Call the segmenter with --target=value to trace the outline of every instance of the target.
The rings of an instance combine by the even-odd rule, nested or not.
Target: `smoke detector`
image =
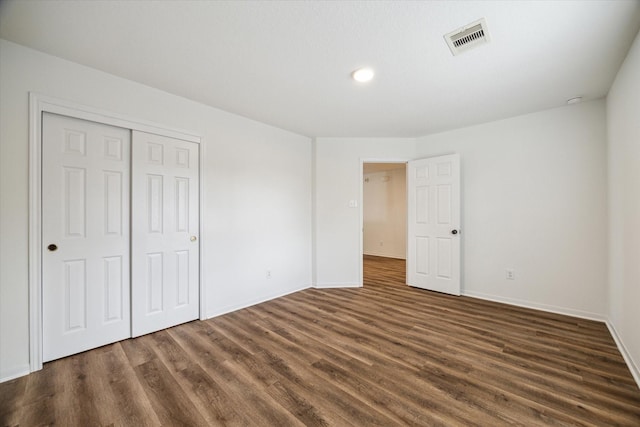
[[[444,37],[451,51],[454,56],[488,42],[490,41],[489,35],[485,18],[482,18],[463,27],[446,34]]]

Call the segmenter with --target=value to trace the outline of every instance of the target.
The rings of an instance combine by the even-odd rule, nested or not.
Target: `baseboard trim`
[[[253,300],[248,301],[223,307],[207,314],[207,319],[213,318],[262,303],[304,290],[312,287],[308,285],[302,287],[289,290]]]
[[[640,370],[638,366],[635,362],[626,348],[617,331],[615,327],[611,321],[607,319],[606,324],[610,333],[614,340],[627,365],[638,387],[640,388]]]
[[[386,253],[366,252],[364,252],[363,255],[366,255],[379,257],[390,258],[395,259],[406,260],[406,256],[392,254]]]
[[[364,286],[360,283],[359,283],[351,282],[353,283],[344,282],[334,283],[327,282],[323,283],[317,283],[312,286],[314,288],[320,289],[341,288],[358,288]]]
[[[6,372],[2,372],[0,376],[0,383],[12,380],[30,374],[30,364],[24,364],[10,370]]]
[[[463,291],[462,295],[475,298],[512,305],[520,307],[532,309],[549,312],[551,313],[565,315],[595,321],[606,322],[607,318],[601,314],[578,310],[562,307],[538,303],[534,303],[527,301],[510,298],[501,297],[493,295],[470,291]]]

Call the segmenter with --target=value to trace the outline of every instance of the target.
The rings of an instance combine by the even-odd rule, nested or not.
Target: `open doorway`
[[[407,219],[407,195],[406,162],[387,163],[383,162],[368,163],[366,161],[363,165],[362,188],[362,222],[363,226],[362,243],[362,260],[363,286],[373,283],[392,286],[402,285],[406,284]]]

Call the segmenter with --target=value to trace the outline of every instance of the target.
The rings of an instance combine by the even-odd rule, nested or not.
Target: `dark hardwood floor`
[[[640,426],[640,392],[604,324],[464,297],[453,297],[407,287],[404,283],[404,261],[365,256],[365,287],[357,289],[310,289],[203,322],[197,321],[45,364],[44,370],[0,385],[0,425],[17,426],[59,425],[63,426],[228,425],[282,426],[295,425],[370,426],[381,425],[460,426],[547,425]]]

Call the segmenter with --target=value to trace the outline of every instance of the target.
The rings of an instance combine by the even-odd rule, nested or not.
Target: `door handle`
[[[197,237],[195,236],[191,236],[190,239],[191,242],[195,242],[197,239]]]
[[[53,252],[57,250],[58,248],[59,247],[55,244],[49,244],[47,247],[47,249],[51,252]]]
[[[455,235],[458,234],[458,230],[456,229],[455,229],[451,231],[451,234]]]

